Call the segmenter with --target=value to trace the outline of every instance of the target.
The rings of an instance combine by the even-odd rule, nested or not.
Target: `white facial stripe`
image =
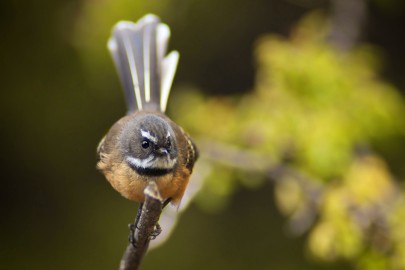
[[[164,157],[163,158],[159,158],[153,159],[156,158],[152,155],[145,159],[143,159],[135,158],[131,156],[126,157],[126,161],[132,165],[139,168],[156,169],[172,169],[175,165],[177,161],[177,158],[172,159]]]
[[[131,156],[126,157],[127,162],[136,167],[141,168],[148,168],[152,166],[153,164],[152,159],[153,161],[154,156],[152,155],[145,159],[143,159],[135,158]]]
[[[158,141],[156,137],[152,135],[149,131],[144,131],[146,130],[141,129],[141,133],[142,137],[146,138],[155,143],[155,145]]]
[[[168,132],[166,136],[166,138],[169,138],[170,136],[170,132]]]

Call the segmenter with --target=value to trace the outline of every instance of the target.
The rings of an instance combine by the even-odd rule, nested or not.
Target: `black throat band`
[[[129,163],[129,166],[136,171],[139,175],[152,176],[162,176],[170,173],[174,170],[173,169],[155,168],[146,168],[134,166],[133,164]]]

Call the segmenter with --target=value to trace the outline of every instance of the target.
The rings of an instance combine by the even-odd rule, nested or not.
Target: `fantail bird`
[[[143,192],[149,181],[154,181],[163,199],[175,205],[179,204],[187,186],[193,167],[198,155],[196,147],[188,134],[164,114],[166,107],[171,86],[179,58],[178,52],[174,51],[165,56],[170,33],[170,29],[167,25],[160,23],[159,18],[153,15],[146,15],[135,24],[127,21],[118,22],[113,29],[108,45],[118,72],[124,91],[128,109],[128,113],[114,124],[100,143],[97,150],[99,157],[97,168],[102,172],[113,187],[126,198],[142,203],[145,199]]]

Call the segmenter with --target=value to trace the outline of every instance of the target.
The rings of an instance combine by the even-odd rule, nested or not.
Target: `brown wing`
[[[115,159],[119,156],[118,154],[119,152],[117,148],[118,146],[118,135],[121,131],[123,125],[131,119],[132,115],[128,115],[123,117],[112,126],[108,132],[102,139],[99,144],[97,148],[98,161],[97,168],[102,171],[107,170],[112,166],[111,161],[120,162]],[[113,160],[110,159],[113,158]]]
[[[181,130],[185,138],[187,145],[187,149],[186,164],[185,164],[188,169],[192,172],[194,164],[198,158],[199,154],[198,150],[195,144],[187,133],[186,134],[182,128]]]

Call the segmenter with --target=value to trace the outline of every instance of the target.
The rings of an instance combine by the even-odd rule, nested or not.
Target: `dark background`
[[[113,122],[123,115],[125,109],[118,80],[105,46],[112,24],[107,20],[99,29],[85,24],[91,10],[99,10],[107,17],[120,17],[119,12],[111,11],[112,15],[98,6],[108,1],[19,1],[3,0],[0,4],[1,39],[0,46],[1,72],[0,91],[1,155],[1,179],[0,208],[1,214],[0,269],[116,269],[127,241],[127,223],[131,222],[136,212],[136,205],[119,196],[95,169],[96,158],[95,149],[99,140]],[[142,10],[134,10],[133,21],[148,12],[156,12],[172,29],[171,46],[182,53],[175,84],[192,84],[208,95],[229,94],[251,90],[254,82],[254,67],[253,52],[255,40],[265,33],[288,35],[295,23],[308,12],[317,9],[329,11],[329,3],[324,1],[240,0],[208,1],[164,1],[164,8],[160,8],[157,0],[141,4]],[[349,269],[343,264],[320,264],[306,257],[302,238],[287,237],[283,220],[275,208],[271,194],[272,185],[266,185],[259,191],[239,190],[226,210],[219,213],[206,213],[194,205],[184,213],[173,236],[165,246],[153,251],[146,257],[143,269],[254,269],[339,269]],[[384,78],[401,89],[405,89],[405,41],[405,8],[401,1],[368,1],[368,19],[361,42],[371,43],[381,48],[383,63],[381,73]],[[84,27],[88,31],[101,31],[105,38],[102,43],[86,41],[87,50],[100,52],[100,63],[80,45]],[[251,221],[255,216],[264,216],[261,222]]]

